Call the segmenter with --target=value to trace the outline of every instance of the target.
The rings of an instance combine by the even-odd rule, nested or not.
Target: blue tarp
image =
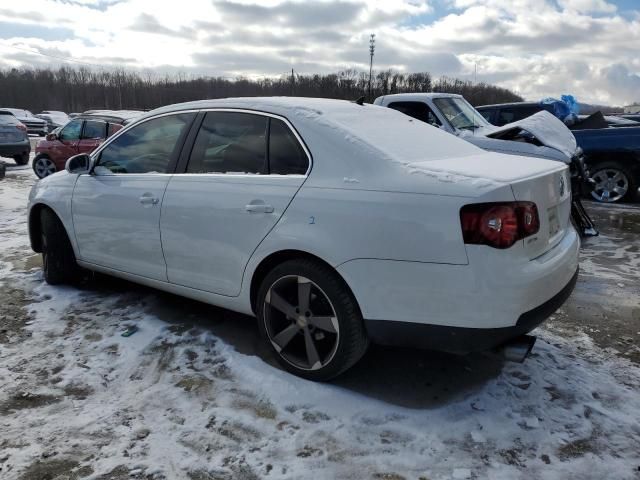
[[[579,105],[575,98],[571,95],[562,95],[560,100],[552,97],[548,97],[541,100],[539,104],[550,105],[553,107],[553,112],[555,116],[566,123],[575,121],[579,112]]]

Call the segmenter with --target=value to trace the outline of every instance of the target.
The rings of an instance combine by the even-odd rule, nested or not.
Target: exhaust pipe
[[[499,351],[505,360],[521,363],[525,360],[530,353],[537,339],[537,336],[523,335],[508,342],[499,347]]]

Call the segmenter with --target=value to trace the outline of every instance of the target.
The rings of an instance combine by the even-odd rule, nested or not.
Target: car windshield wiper
[[[456,128],[463,130],[468,130],[466,129],[472,130],[474,130],[480,127],[477,125],[465,125],[467,126],[458,127]]]

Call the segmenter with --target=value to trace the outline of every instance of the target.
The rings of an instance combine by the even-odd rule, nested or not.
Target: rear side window
[[[269,173],[274,174],[286,175],[297,174],[302,175],[306,173],[308,168],[308,159],[306,154],[299,142],[289,127],[282,120],[271,118],[270,123],[269,146]]]
[[[115,123],[109,123],[108,126],[107,137],[109,137],[115,133],[123,128],[123,126],[119,124]]]
[[[84,129],[82,135],[82,139],[104,139],[106,132],[106,123],[101,121],[86,120],[85,122]]]
[[[59,133],[59,140],[71,141],[79,139],[82,128],[83,120],[73,120],[66,125]]]
[[[489,122],[491,122],[492,118],[493,110],[485,109],[481,110],[478,110],[485,119]]]
[[[108,173],[103,170],[107,169],[112,173],[167,173],[172,160],[177,157],[184,136],[193,119],[194,114],[177,114],[160,117],[150,120],[133,127],[116,138],[102,150],[97,164],[96,173]]]
[[[433,112],[428,105],[423,102],[394,102],[389,104],[389,108],[394,109],[414,118],[437,127],[441,126],[441,123],[437,117]]]
[[[529,106],[525,107],[507,108],[502,108],[500,111],[498,120],[500,126],[513,122],[521,120],[530,116],[544,109],[535,106]]]
[[[208,112],[205,117],[196,137],[187,168],[187,173],[245,173],[262,174],[266,173],[266,135],[268,118],[264,116],[246,113],[226,112]]]

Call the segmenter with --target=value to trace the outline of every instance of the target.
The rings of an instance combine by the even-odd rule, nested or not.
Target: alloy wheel
[[[41,157],[35,160],[34,169],[36,174],[39,178],[43,178],[56,172],[56,167],[52,160],[46,157]]]
[[[605,168],[594,173],[592,177],[595,183],[593,190],[591,194],[593,198],[601,202],[610,203],[618,201],[624,197],[627,193],[629,188],[629,181],[627,177],[622,171],[612,168]]]
[[[338,319],[331,301],[318,285],[305,277],[294,275],[288,275],[280,278],[273,283],[266,294],[264,304],[264,319],[267,335],[272,345],[281,358],[296,368],[304,370],[317,370],[331,362],[339,345],[340,335]]]

